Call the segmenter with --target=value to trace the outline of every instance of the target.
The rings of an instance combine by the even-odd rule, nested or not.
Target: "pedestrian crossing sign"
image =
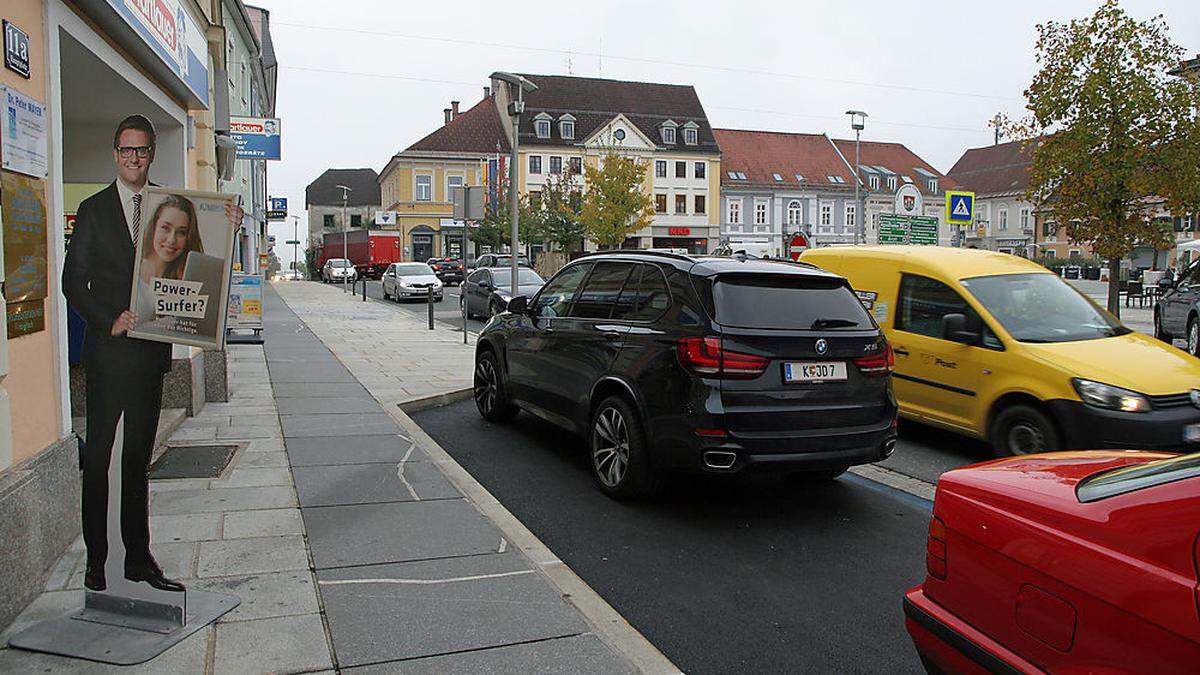
[[[973,222],[973,210],[975,193],[963,191],[946,191],[946,222],[958,224],[969,224]]]

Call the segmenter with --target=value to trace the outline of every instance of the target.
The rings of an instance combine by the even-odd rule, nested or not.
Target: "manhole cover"
[[[149,475],[150,479],[213,478],[218,477],[227,465],[238,447],[234,445],[218,445],[214,446],[170,446],[151,467]]]

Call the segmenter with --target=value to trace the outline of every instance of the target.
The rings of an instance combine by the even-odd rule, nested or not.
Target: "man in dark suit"
[[[135,243],[140,240],[149,216],[142,210],[149,169],[154,159],[156,136],[151,122],[138,114],[122,120],[114,135],[114,155],[118,176],[115,182],[81,203],[64,266],[63,287],[68,302],[87,322],[83,361],[86,374],[87,420],[82,492],[82,527],[87,550],[86,588],[103,591],[106,587],[104,567],[108,552],[107,513],[109,464],[119,425],[123,419],[121,534],[126,550],[125,577],[132,581],[144,581],[161,590],[184,591],[182,583],[166,578],[150,552],[148,470],[160,414],[163,378],[171,363],[171,344],[127,338],[126,332],[134,327],[137,317],[129,308],[135,259]]]

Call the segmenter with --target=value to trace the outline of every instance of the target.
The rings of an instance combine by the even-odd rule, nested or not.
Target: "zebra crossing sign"
[[[975,192],[957,191],[945,191],[946,203],[946,222],[954,224],[969,224],[973,222],[973,209],[975,196]]]

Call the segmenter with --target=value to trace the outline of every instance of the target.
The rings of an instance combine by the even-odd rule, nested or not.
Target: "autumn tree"
[[[486,246],[495,252],[499,252],[511,243],[511,218],[508,184],[508,180],[502,180],[497,193],[497,199],[486,204],[484,218],[479,221],[476,226],[470,228],[470,238],[477,246]],[[518,237],[521,242],[528,242],[534,238],[535,225],[527,196],[518,196]]]
[[[648,164],[637,159],[610,153],[601,157],[600,167],[585,166],[586,189],[580,219],[588,237],[602,248],[611,248],[619,246],[632,234],[650,225],[654,214],[654,198],[643,190]]]
[[[1030,118],[1010,129],[1035,145],[1027,198],[1039,206],[1046,218],[1064,227],[1071,241],[1091,243],[1096,254],[1109,260],[1108,310],[1119,316],[1118,292],[1120,263],[1138,244],[1169,247],[1171,233],[1155,223],[1155,216],[1164,209],[1179,214],[1200,208],[1200,132],[1197,121],[1197,85],[1169,73],[1181,63],[1185,51],[1171,40],[1162,15],[1141,21],[1129,17],[1115,0],[1107,0],[1089,17],[1064,23],[1052,21],[1037,26],[1036,58],[1040,68],[1026,93]]]
[[[529,203],[532,223],[531,230],[544,242],[556,244],[560,250],[567,251],[577,248],[585,234],[581,216],[583,197],[581,189],[567,168],[562,174],[549,176],[540,192],[536,203]]]

